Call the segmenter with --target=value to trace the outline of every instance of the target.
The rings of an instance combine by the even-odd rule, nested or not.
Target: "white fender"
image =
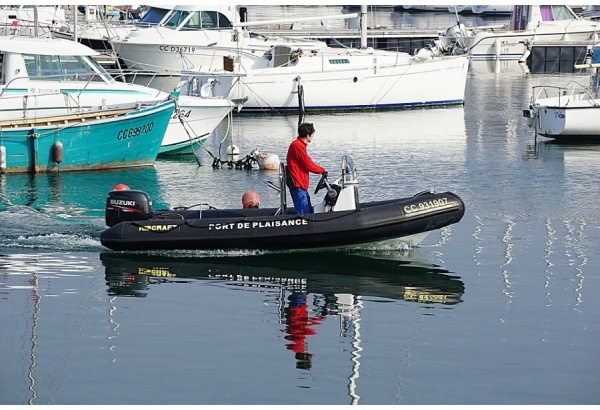
[[[259,169],[268,170],[278,170],[280,161],[278,156],[275,154],[266,153],[268,154],[260,154],[256,157],[258,165],[259,165]]]
[[[239,148],[235,145],[229,145],[226,150],[227,157],[228,156],[236,157],[239,156]]]

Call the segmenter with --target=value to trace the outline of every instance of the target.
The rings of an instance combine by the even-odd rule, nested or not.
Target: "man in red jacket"
[[[307,152],[307,145],[312,141],[315,131],[314,127],[312,123],[303,123],[298,128],[298,136],[289,146],[286,160],[288,173],[294,178],[294,186],[290,190],[296,213],[300,214],[313,213],[313,208],[308,191],[309,185],[309,173],[327,175],[327,171],[322,167],[313,162]]]

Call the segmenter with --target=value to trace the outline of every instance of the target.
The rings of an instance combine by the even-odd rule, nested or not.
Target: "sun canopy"
[[[11,36],[6,36],[0,43],[0,51],[3,52],[28,54],[49,55],[93,56],[99,55],[99,53],[88,47],[74,41],[63,39],[55,39],[28,37]]]

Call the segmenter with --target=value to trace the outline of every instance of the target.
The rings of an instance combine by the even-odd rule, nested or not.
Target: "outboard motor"
[[[105,221],[107,226],[111,227],[123,221],[132,221],[147,220],[151,218],[153,213],[152,204],[152,200],[146,192],[135,190],[114,190],[109,192],[106,202],[105,215]]]

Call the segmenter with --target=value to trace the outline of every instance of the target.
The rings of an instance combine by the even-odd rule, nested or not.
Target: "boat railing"
[[[156,89],[158,93],[165,88],[167,84],[171,84],[173,78],[180,78],[182,74],[173,72],[163,71],[134,70],[126,69],[108,69],[106,70],[111,76],[111,77],[117,81],[136,84]],[[162,85],[157,85],[158,82]]]
[[[550,85],[536,86],[533,87],[532,100],[532,106],[534,106],[539,99],[553,98],[557,98],[559,106],[566,105],[571,101],[576,100],[581,100],[582,95],[586,96],[594,105],[597,105],[596,97],[589,87],[581,84],[575,81],[571,81],[566,86],[554,86]]]
[[[38,80],[51,82],[58,87],[63,86],[67,83],[75,81],[80,82],[85,82],[85,84],[81,87],[76,95],[78,99],[84,91],[86,91],[89,85],[96,82],[106,84],[110,77],[107,73],[95,73],[85,71],[87,72],[66,72],[62,74],[56,74],[36,76],[24,76],[16,77],[10,80],[0,94],[0,98],[5,90],[10,88],[10,84],[14,81],[22,79],[29,80]],[[69,96],[75,101],[75,100],[69,92]],[[52,92],[49,94],[56,94],[56,92]],[[38,93],[37,95],[41,95],[44,93]]]
[[[32,94],[28,94],[15,96],[0,96],[4,101],[15,100],[22,100],[22,104],[19,104],[23,111],[23,117],[26,117],[26,112],[39,110],[38,109],[39,104],[33,103],[30,101],[43,97],[59,95],[63,97],[68,109],[75,112],[84,111],[84,109],[73,95],[65,91],[61,91],[57,92],[48,92]]]
[[[62,95],[69,109],[74,110],[83,110],[83,108],[79,102],[79,97],[83,91],[90,83],[93,80],[90,78],[79,93],[75,96],[69,92],[65,91],[56,91],[33,93],[29,93],[12,96],[14,95],[6,96],[4,95],[7,90],[11,89],[11,84],[16,81],[25,79],[26,81],[30,77],[23,76],[12,78],[0,91],[0,97],[5,101],[12,99],[22,99],[23,101],[22,105],[25,115],[25,111],[29,110],[28,106],[36,107],[37,104],[32,105],[27,103],[26,101],[40,97],[56,95]],[[35,110],[37,108],[31,108],[31,110]],[[60,85],[60,82],[56,83]]]

